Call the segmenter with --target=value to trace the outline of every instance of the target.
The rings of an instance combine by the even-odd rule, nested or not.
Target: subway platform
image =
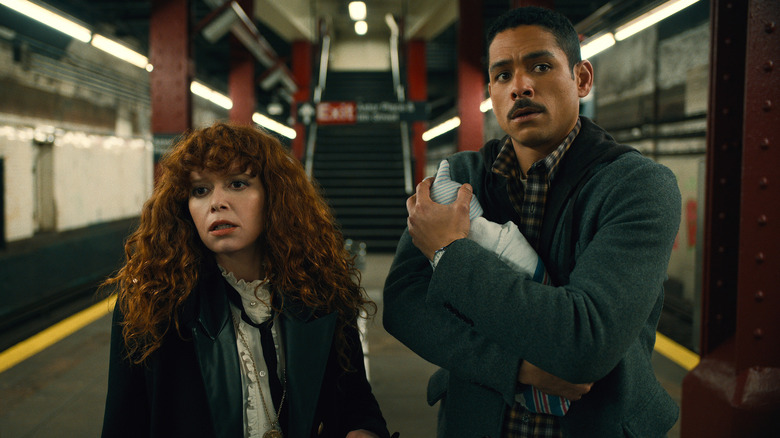
[[[45,348],[10,367],[6,366],[21,356],[11,357],[9,353],[28,355],[12,348],[0,353],[0,438],[78,438],[99,437],[101,428],[106,393],[110,326],[111,320],[106,302],[91,308],[97,318],[76,331],[68,320],[33,340],[35,344],[26,348]],[[417,356],[384,331],[381,323],[382,309],[382,286],[392,260],[391,254],[373,255],[369,254],[363,272],[362,282],[371,298],[378,304],[378,313],[367,325],[369,378],[391,432],[399,431],[402,438],[435,438],[437,408],[427,406],[425,395],[427,379],[437,368]],[[684,367],[660,353],[658,347],[653,359],[657,377],[676,401],[680,403],[682,378],[687,371]],[[667,436],[674,438],[679,436],[679,422]]]

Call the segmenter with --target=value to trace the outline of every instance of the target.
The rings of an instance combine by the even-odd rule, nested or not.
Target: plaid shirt
[[[578,117],[576,125],[561,144],[552,152],[544,158],[532,164],[524,180],[510,137],[507,138],[492,166],[493,172],[507,177],[507,190],[511,203],[520,216],[520,224],[519,229],[532,246],[536,248],[540,234],[549,185],[556,173],[562,158],[580,131],[581,123]],[[528,438],[561,437],[562,434],[558,416],[531,413],[516,403],[506,411],[503,429],[503,438]]]

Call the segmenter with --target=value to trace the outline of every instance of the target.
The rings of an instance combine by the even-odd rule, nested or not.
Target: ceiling
[[[362,37],[356,36],[347,11],[348,0],[254,0],[255,7],[253,13],[257,27],[282,60],[289,60],[292,42],[301,38],[316,42],[318,38],[317,23],[325,23],[334,44],[341,40],[368,39],[388,40],[390,32],[385,20],[385,14],[392,14],[400,25],[405,39],[420,38],[429,41],[426,48],[429,74],[429,99],[434,105],[444,107],[453,105],[456,87],[454,70],[456,57],[458,2],[454,0],[364,0],[367,6],[368,34]],[[152,0],[42,0],[47,4],[87,24],[97,31],[120,38],[142,53],[148,53],[149,16]],[[570,18],[581,35],[588,36],[610,24],[635,14],[659,2],[656,0],[554,0],[555,8]],[[229,60],[228,38],[224,37],[211,44],[200,36],[193,39],[196,76],[218,90],[226,91]],[[39,25],[0,5],[0,28],[5,27],[28,38],[39,39],[54,47],[67,45],[68,40],[57,32]],[[485,29],[499,15],[510,8],[511,0],[482,0]],[[221,0],[190,0],[193,26],[201,21]],[[258,105],[262,107],[274,98],[276,90],[266,91],[258,87]],[[257,74],[261,76],[265,68],[259,64]]]

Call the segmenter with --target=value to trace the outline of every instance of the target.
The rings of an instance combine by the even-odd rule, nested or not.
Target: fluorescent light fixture
[[[264,115],[257,112],[253,114],[252,119],[255,123],[265,128],[278,133],[290,139],[294,139],[297,134],[295,130]]]
[[[460,126],[461,121],[459,117],[456,116],[426,131],[422,135],[422,139],[425,141],[430,141],[430,140],[454,129]]]
[[[367,23],[364,21],[356,21],[354,25],[355,30],[356,34],[361,35],[365,35],[367,32]]]
[[[85,43],[89,42],[91,38],[91,31],[88,29],[60,15],[34,3],[26,0],[0,0],[0,3],[16,11],[68,35],[76,39]]]
[[[191,84],[190,89],[192,93],[210,101],[225,109],[231,109],[233,105],[232,100],[228,97],[211,89],[200,82],[194,81]]]
[[[351,1],[348,6],[349,14],[351,19],[356,21],[361,20],[365,20],[367,16],[367,11],[365,2],[360,1]]]
[[[103,36],[99,34],[94,34],[90,43],[95,47],[138,67],[144,69],[149,65],[147,57],[142,55],[119,43]]]
[[[485,113],[486,112],[492,110],[492,102],[491,98],[488,98],[481,102],[481,103],[479,108],[481,112]]]
[[[663,4],[619,27],[615,33],[615,40],[621,41],[651,26],[668,17],[697,2],[699,0],[670,0]]]
[[[581,59],[588,59],[605,50],[615,44],[615,39],[613,33],[607,33],[605,34],[596,36],[584,41],[581,47]]]

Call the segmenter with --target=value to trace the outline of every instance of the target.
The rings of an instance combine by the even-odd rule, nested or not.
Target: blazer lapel
[[[211,275],[211,282],[205,277],[197,289],[199,305],[197,317],[189,323],[212,418],[217,437],[234,437],[243,435],[243,400],[235,333],[230,324],[229,310],[224,281],[221,277],[215,278]]]
[[[297,317],[291,312],[284,312],[281,319],[284,336],[289,407],[289,418],[294,420],[289,423],[288,433],[290,438],[309,437],[320,394],[320,390],[331,348],[337,319],[337,312],[315,319],[304,320]]]

